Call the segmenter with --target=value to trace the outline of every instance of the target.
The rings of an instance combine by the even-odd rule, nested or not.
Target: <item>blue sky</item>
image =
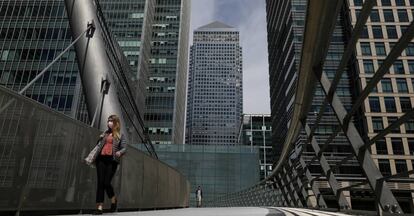
[[[267,38],[266,21],[265,0],[191,0],[191,37],[190,44],[192,44],[192,34],[194,29],[214,21],[220,21],[235,27],[240,31],[241,39],[241,44],[243,48],[243,64],[244,106],[244,113],[253,113],[257,114],[264,113],[270,113],[269,83],[268,76]]]

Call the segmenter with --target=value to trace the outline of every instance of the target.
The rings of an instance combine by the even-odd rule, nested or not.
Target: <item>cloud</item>
[[[191,34],[196,28],[216,20],[221,21],[235,27],[240,31],[241,39],[241,44],[243,48],[243,71],[244,113],[270,113],[269,78],[268,67],[267,44],[266,14],[265,5],[265,0],[192,0]]]

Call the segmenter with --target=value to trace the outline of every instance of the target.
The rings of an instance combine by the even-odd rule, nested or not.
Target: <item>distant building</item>
[[[186,143],[196,145],[208,145],[212,144],[221,145],[237,145],[241,123],[243,102],[242,81],[242,48],[240,44],[239,32],[234,28],[223,23],[219,22],[214,22],[199,28],[194,31],[193,44],[190,51],[190,68],[187,105],[188,104],[187,112]]]
[[[271,130],[271,119],[270,114],[243,114],[243,124],[240,139],[241,144],[247,146],[256,147],[259,149],[260,175],[261,180],[265,179],[272,171],[273,165],[272,149]]]

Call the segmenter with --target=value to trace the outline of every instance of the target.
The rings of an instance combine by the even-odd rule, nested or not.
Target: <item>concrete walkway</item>
[[[294,208],[278,207],[261,208],[259,207],[234,207],[232,208],[189,208],[185,209],[163,210],[151,211],[131,212],[106,213],[103,215],[124,216],[313,216],[317,215],[324,216],[350,216],[342,213],[328,212],[318,211],[314,210]]]

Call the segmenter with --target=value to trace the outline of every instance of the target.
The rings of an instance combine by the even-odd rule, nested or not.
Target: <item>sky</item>
[[[214,21],[219,21],[232,26],[240,31],[241,43],[243,51],[243,95],[244,99],[243,104],[243,113],[248,114],[270,114],[269,80],[268,69],[266,17],[265,4],[265,0],[191,0],[191,35],[190,46],[192,43],[192,37],[193,31],[199,27],[210,23]]]

